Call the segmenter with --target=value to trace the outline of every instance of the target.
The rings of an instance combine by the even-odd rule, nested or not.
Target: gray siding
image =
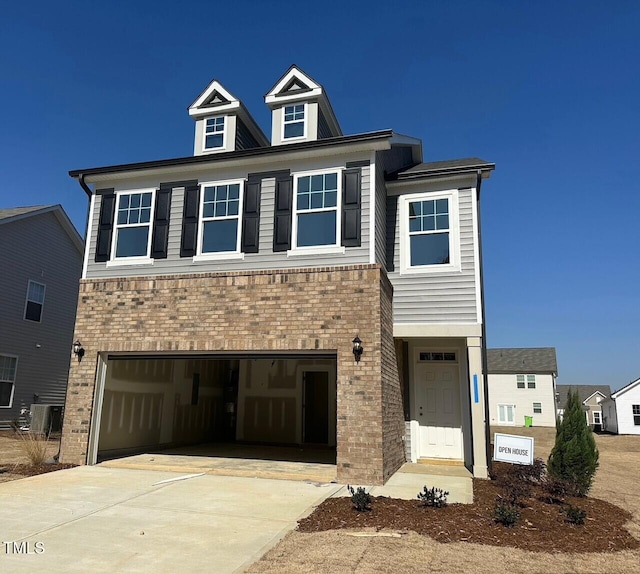
[[[259,252],[254,254],[245,254],[244,260],[232,260],[196,262],[190,257],[180,258],[180,247],[184,192],[184,188],[174,188],[172,196],[167,258],[155,260],[153,265],[128,265],[108,267],[105,263],[95,263],[96,232],[99,220],[101,196],[96,196],[91,229],[87,278],[122,277],[229,271],[280,269],[337,265],[369,264],[369,228],[370,206],[369,198],[370,182],[370,170],[366,167],[362,172],[362,239],[360,247],[346,248],[345,254],[334,254],[287,257],[286,252],[273,252],[272,246],[273,240],[275,190],[275,180],[272,178],[262,179],[260,221]]]
[[[330,129],[322,110],[318,107],[318,124],[317,135],[318,139],[329,138],[333,136]]]
[[[391,224],[387,228],[391,235],[390,242],[393,247],[393,270],[388,274],[394,288],[394,323],[477,323],[477,297],[475,283],[475,263],[473,233],[472,190],[468,188],[459,190],[460,247],[461,271],[438,274],[430,274],[400,275],[400,242],[399,205],[395,204],[395,214],[387,214]],[[388,205],[394,204],[391,200]]]
[[[50,212],[0,225],[0,291],[2,295],[0,302],[0,354],[18,356],[14,395],[12,408],[0,408],[0,429],[8,426],[11,421],[19,418],[21,407],[30,407],[36,393],[40,403],[64,404],[75,319],[79,280],[82,266],[82,257],[54,214]],[[23,317],[29,279],[46,285],[44,305],[41,322],[25,321]]]
[[[252,148],[259,147],[258,143],[246,126],[239,117],[236,120],[236,135],[235,150],[248,149]]]

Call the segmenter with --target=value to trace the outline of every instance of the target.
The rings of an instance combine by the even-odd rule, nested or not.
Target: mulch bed
[[[474,504],[452,504],[442,508],[429,508],[422,506],[420,500],[402,500],[384,497],[374,497],[369,511],[359,512],[354,509],[349,497],[327,499],[309,516],[298,522],[298,531],[307,533],[338,529],[374,528],[378,530],[412,531],[432,538],[439,542],[469,542],[488,545],[516,547],[528,551],[575,553],[598,552],[610,552],[640,547],[640,541],[631,536],[623,525],[631,519],[631,513],[600,499],[567,497],[564,503],[586,510],[587,516],[583,526],[567,523],[563,505],[549,503],[541,487],[534,484],[530,497],[521,499],[520,518],[514,527],[506,527],[493,520],[496,499],[503,493],[499,481],[474,480]]]
[[[25,477],[35,476],[41,474],[75,467],[75,464],[61,463],[44,463],[40,465],[18,464],[14,464],[0,465],[0,475],[4,473],[14,475],[19,475]]]

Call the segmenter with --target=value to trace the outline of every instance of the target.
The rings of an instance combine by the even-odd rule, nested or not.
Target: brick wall
[[[403,422],[401,396],[392,333],[392,287],[379,265],[356,266],[255,272],[210,273],[177,277],[169,276],[81,281],[75,335],[87,352],[81,362],[72,362],[69,378],[61,452],[61,461],[85,464],[99,352],[280,351],[318,350],[335,352],[337,357],[337,464],[339,481],[363,484],[382,484],[404,460],[402,453]],[[352,352],[352,339],[358,333],[365,348],[360,363],[355,364]]]

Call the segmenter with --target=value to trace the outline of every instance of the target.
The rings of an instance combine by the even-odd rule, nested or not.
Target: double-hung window
[[[0,355],[0,408],[7,408],[12,406],[13,395],[17,364],[17,357],[4,355]]]
[[[27,297],[25,306],[24,319],[29,321],[40,322],[42,318],[42,313],[44,304],[45,292],[45,285],[29,280],[28,284]]]
[[[305,136],[305,119],[306,105],[304,104],[285,105],[283,111],[283,139],[301,138]]]
[[[294,177],[295,187],[294,236],[293,248],[304,248],[328,246],[338,246],[340,239],[340,224],[339,209],[341,188],[339,171],[322,173],[306,174],[299,174]]]
[[[231,182],[219,182],[202,185],[200,212],[199,248],[198,255],[214,259],[216,254],[228,255],[240,253],[240,240],[243,181],[233,181]]]
[[[220,116],[218,117],[206,118],[205,122],[204,137],[204,149],[206,150],[224,148],[225,122],[225,116]]]
[[[131,259],[138,260],[150,258],[151,234],[151,223],[154,199],[154,189],[132,192],[121,192],[117,194],[117,201],[113,247],[113,259]]]
[[[542,403],[538,402],[534,402],[533,405],[533,413],[536,414],[542,414]]]
[[[632,404],[632,411],[634,423],[634,426],[640,426],[640,404],[636,405],[635,403],[633,406]]]
[[[401,230],[401,272],[441,271],[459,268],[457,190],[444,193],[430,193],[400,197]]]
[[[526,388],[531,389],[536,389],[536,379],[535,375],[529,375],[520,374],[516,375],[517,389],[525,389],[525,379],[526,381]]]

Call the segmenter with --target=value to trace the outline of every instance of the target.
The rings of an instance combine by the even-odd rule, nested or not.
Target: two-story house
[[[29,420],[21,412],[29,410],[34,402],[59,406],[64,405],[69,365],[69,351],[72,341],[80,275],[82,267],[83,241],[60,205],[0,208],[0,386],[0,428],[26,424]]]
[[[271,140],[266,137],[240,101],[214,80],[188,109],[195,123],[194,156],[71,171],[90,199],[89,225],[75,334],[85,355],[72,363],[62,443],[62,461],[91,464],[104,457],[172,445],[214,440],[334,449],[338,480],[372,484],[384,483],[406,459],[437,459],[465,465],[477,476],[487,476],[483,362],[483,316],[479,210],[480,186],[495,166],[477,158],[423,163],[421,140],[385,130],[344,136],[323,86],[293,65],[264,97],[272,113]]]

